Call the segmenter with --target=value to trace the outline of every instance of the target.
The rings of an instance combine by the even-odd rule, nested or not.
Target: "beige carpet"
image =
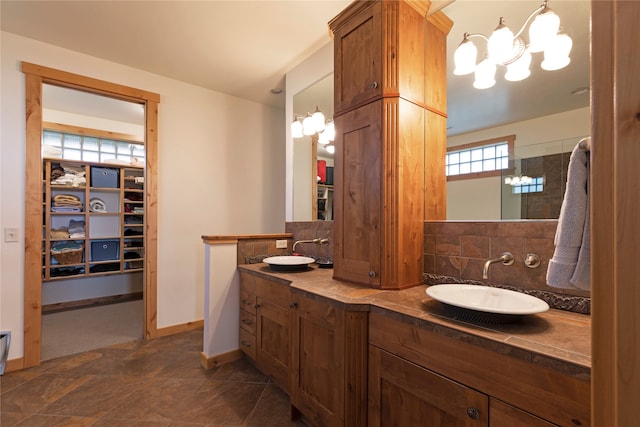
[[[143,338],[143,300],[126,302],[48,314],[42,315],[42,360],[48,360],[116,344],[137,340]]]

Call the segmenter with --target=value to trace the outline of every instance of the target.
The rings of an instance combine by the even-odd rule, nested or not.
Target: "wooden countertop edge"
[[[283,285],[290,287],[292,291],[302,293],[313,299],[317,298],[328,299],[337,304],[346,308],[347,311],[369,311],[371,304],[369,296],[355,298],[347,297],[330,292],[326,292],[321,294],[305,285],[296,284],[294,278],[289,276],[293,273],[279,272],[272,272],[266,264],[247,264],[242,265],[238,265],[238,270],[255,276],[275,281]],[[385,292],[381,290],[372,290],[374,294]],[[256,265],[261,265],[257,269]]]
[[[293,233],[280,233],[276,234],[258,234],[236,235],[201,235],[204,244],[212,244],[231,243],[236,242],[242,240],[265,239],[289,239],[293,237]]]
[[[581,356],[582,360],[564,358],[557,352],[531,349],[512,342],[517,335],[510,335],[499,331],[495,333],[503,335],[503,339],[494,338],[480,334],[476,334],[462,327],[457,327],[457,320],[441,319],[438,315],[427,312],[418,315],[398,309],[394,309],[393,304],[380,304],[380,298],[384,298],[384,294],[392,291],[371,289],[372,293],[367,296],[352,298],[330,292],[319,292],[313,289],[313,285],[322,279],[316,278],[310,280],[306,277],[308,284],[295,284],[295,277],[291,277],[291,274],[269,271],[264,265],[258,264],[238,265],[239,270],[254,275],[276,281],[284,285],[290,286],[292,290],[303,292],[308,295],[332,300],[343,305],[354,304],[353,311],[372,311],[399,319],[403,318],[411,321],[416,324],[427,325],[429,329],[449,335],[449,331],[456,335],[466,335],[477,345],[499,352],[500,345],[514,350],[513,357],[519,358],[518,354],[531,362],[567,373],[585,379],[590,378],[591,362],[584,359],[589,356],[567,350],[566,352]],[[356,285],[344,283],[347,287]],[[481,345],[485,342],[489,345]]]

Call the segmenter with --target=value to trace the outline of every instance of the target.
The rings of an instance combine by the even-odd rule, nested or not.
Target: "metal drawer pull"
[[[375,89],[379,86],[378,85],[376,81],[374,81],[370,83],[370,87],[371,89]]]
[[[242,341],[241,344],[246,347],[251,347],[250,343],[246,342],[247,341]]]
[[[468,409],[467,407],[467,413],[468,417],[474,420],[475,420],[479,419],[480,413],[479,415],[479,410],[473,407],[469,407]]]
[[[289,305],[290,309],[291,307],[292,309],[297,307],[297,303],[295,302],[291,302]]]

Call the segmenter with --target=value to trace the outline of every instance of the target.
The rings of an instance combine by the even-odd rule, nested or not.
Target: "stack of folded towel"
[[[81,200],[77,196],[68,194],[58,194],[52,197],[52,205],[51,212],[81,212],[83,207]]]
[[[59,239],[68,239],[69,237],[69,233],[67,228],[65,227],[61,227],[58,229],[51,229],[50,232],[50,238],[58,240]]]
[[[108,212],[107,211],[106,205],[104,201],[98,198],[91,198],[90,201],[90,212],[104,213]]]
[[[65,185],[75,187],[83,187],[86,183],[85,172],[83,167],[71,165],[52,165],[51,174],[51,185]]]
[[[79,220],[73,220],[73,219],[69,221],[68,233],[69,231],[69,238],[74,239],[85,239],[85,221]]]

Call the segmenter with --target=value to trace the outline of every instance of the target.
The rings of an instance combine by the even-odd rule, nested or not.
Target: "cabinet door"
[[[369,425],[374,427],[433,426],[461,427],[488,426],[488,397],[462,385],[373,346],[369,346]]]
[[[291,354],[290,345],[291,339],[290,330],[291,318],[289,309],[278,306],[262,298],[258,298],[257,303],[257,313],[256,356],[259,369],[264,373],[270,376],[287,392],[289,388],[290,378],[290,358]]]
[[[381,116],[382,101],[377,101],[335,118],[337,137],[336,138],[334,205],[334,278],[350,281],[376,287],[380,287],[381,259],[382,166],[381,159],[382,155]]]
[[[335,114],[381,95],[382,91],[382,69],[383,65],[382,42],[382,1],[361,11],[354,17],[349,19],[338,28],[334,30],[334,96]]]
[[[522,427],[556,427],[559,425],[551,423],[529,413],[493,398],[490,398],[490,413],[491,427],[511,427],[515,426]]]
[[[299,410],[316,426],[344,426],[344,352],[345,312],[328,303],[294,294],[293,299],[297,307],[293,313],[292,369],[291,402]]]

